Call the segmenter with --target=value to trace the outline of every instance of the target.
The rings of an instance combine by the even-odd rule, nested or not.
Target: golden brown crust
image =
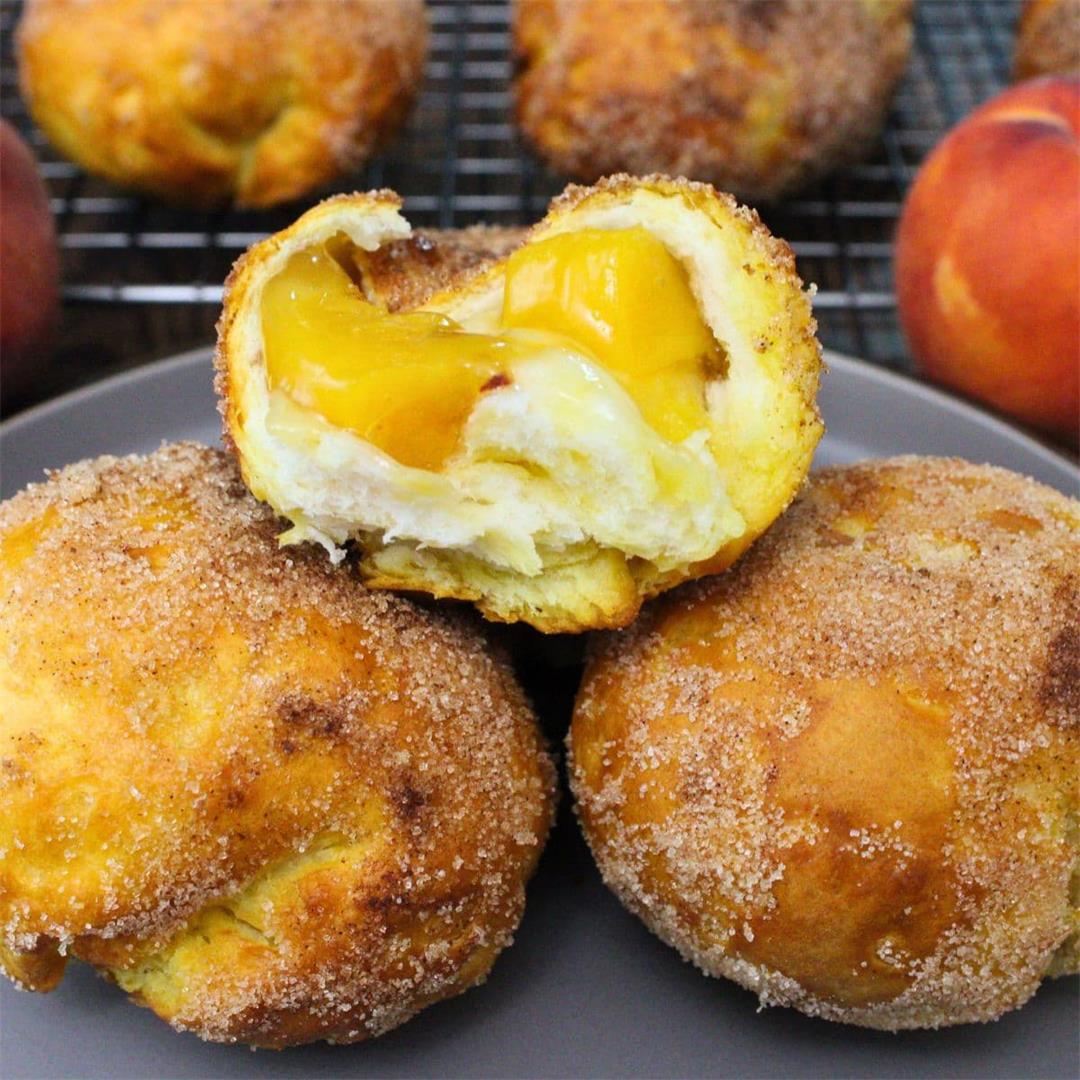
[[[1014,62],[1014,79],[1018,81],[1043,75],[1058,74],[1080,74],[1080,0],[1025,0],[1018,26]]]
[[[278,1046],[321,1038],[353,1042],[397,1025],[423,1006],[481,982],[522,916],[525,882],[535,864],[551,817],[553,772],[528,706],[509,672],[471,627],[361,587],[352,574],[309,549],[279,549],[274,515],[247,495],[233,463],[219,452],[184,443],[143,458],[104,458],[70,467],[0,505],[0,963],[30,988],[50,989],[62,972],[65,953],[91,961],[170,1022],[211,1039]]]
[[[609,172],[647,173],[657,171],[709,181],[750,201],[774,200],[843,163],[860,157],[880,130],[889,102],[905,66],[911,42],[911,0],[822,3],[808,0],[750,4],[733,0],[515,0],[514,45],[521,67],[516,86],[516,117],[529,141],[556,169],[588,181]]]
[[[771,1004],[787,1004],[833,1020],[892,1029],[988,1020],[1025,1002],[1044,976],[1076,969],[1077,913],[1069,888],[1080,867],[1076,828],[1080,702],[1076,701],[1080,598],[1080,504],[1016,474],[953,460],[902,458],[823,471],[732,573],[677,590],[648,609],[631,629],[598,642],[586,673],[570,733],[571,779],[582,825],[606,880],[633,912],[708,973],[733,978]]]
[[[364,161],[400,124],[419,84],[427,46],[427,26],[423,0],[337,0],[230,0],[226,4],[187,0],[30,0],[18,29],[20,87],[34,117],[61,151],[87,168],[113,180],[175,201],[208,205],[227,201],[258,208],[291,199]]]

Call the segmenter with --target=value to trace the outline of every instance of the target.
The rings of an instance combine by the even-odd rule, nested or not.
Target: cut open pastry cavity
[[[673,181],[618,178],[589,189],[570,189],[513,254],[411,311],[389,312],[366,267],[370,252],[410,234],[395,195],[380,193],[331,199],[244,256],[230,283],[218,350],[227,425],[251,490],[293,523],[285,539],[319,541],[335,559],[355,539],[370,583],[474,600],[492,618],[529,621],[544,630],[575,630],[627,623],[648,594],[728,564],[786,506],[805,474],[821,429],[813,404],[820,358],[810,313],[787,246],[771,238],[753,215],[706,187]]]

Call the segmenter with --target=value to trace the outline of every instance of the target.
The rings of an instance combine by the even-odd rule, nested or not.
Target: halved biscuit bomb
[[[379,251],[410,233],[397,196],[385,191],[330,199],[245,254],[230,277],[219,335],[218,358],[225,424],[252,492],[294,523],[285,541],[317,540],[337,559],[347,541],[356,541],[361,572],[371,586],[414,590],[473,601],[492,620],[525,621],[545,632],[577,631],[628,624],[644,600],[681,581],[724,569],[783,511],[803,480],[822,429],[814,402],[821,362],[814,321],[788,246],[770,235],[755,214],[710,187],[681,180],[620,176],[590,188],[570,187],[513,253],[412,308],[391,309],[370,266]]]

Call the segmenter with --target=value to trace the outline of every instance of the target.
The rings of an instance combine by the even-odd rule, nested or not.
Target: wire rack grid
[[[476,0],[428,0],[433,39],[422,92],[405,130],[380,159],[307,200],[270,211],[198,213],[140,198],[89,175],[57,155],[30,119],[18,94],[12,37],[21,6],[16,0],[0,0],[0,109],[33,146],[51,195],[61,245],[64,307],[60,340],[52,371],[38,383],[37,396],[42,398],[121,368],[211,341],[223,282],[233,261],[251,243],[291,222],[308,203],[330,191],[391,187],[404,196],[406,216],[417,226],[457,227],[479,221],[509,224],[535,221],[565,181],[542,168],[522,147],[512,121],[509,4]],[[1008,82],[1018,4],[1015,0],[918,0],[915,11],[915,48],[884,132],[870,157],[781,205],[762,209],[767,225],[793,245],[803,279],[818,286],[815,306],[824,345],[900,369],[909,365],[896,318],[891,269],[892,238],[903,195],[922,159],[950,126]]]

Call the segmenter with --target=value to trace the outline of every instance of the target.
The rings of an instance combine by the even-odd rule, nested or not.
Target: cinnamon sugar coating
[[[1080,74],[1080,0],[1025,0],[1017,27],[1013,75],[1017,81],[1048,75]]]
[[[364,588],[348,569],[333,569],[321,553],[277,546],[278,520],[248,495],[231,460],[219,452],[181,443],[143,458],[102,458],[68,467],[0,505],[0,962],[11,977],[30,989],[52,989],[71,955],[92,963],[172,1024],[213,1039],[278,1047],[322,1038],[347,1043],[384,1032],[427,1005],[481,982],[520,921],[526,882],[542,848],[552,813],[554,773],[529,707],[510,673],[471,625]]]
[[[517,123],[540,155],[561,172],[589,181],[611,172],[662,172],[709,181],[751,202],[778,199],[842,163],[860,158],[881,130],[888,105],[905,67],[912,39],[910,0],[779,0],[516,0],[513,35],[520,68],[515,87]]]
[[[812,1015],[869,1027],[899,1029],[991,1020],[1027,1001],[1045,976],[1077,971],[1080,704],[1080,503],[1007,471],[953,460],[909,457],[824,470],[733,571],[677,590],[649,607],[635,625],[596,644],[580,693],[569,740],[579,817],[606,882],[648,926],[708,974],[727,976],[759,994],[763,1003],[793,1006]]]

